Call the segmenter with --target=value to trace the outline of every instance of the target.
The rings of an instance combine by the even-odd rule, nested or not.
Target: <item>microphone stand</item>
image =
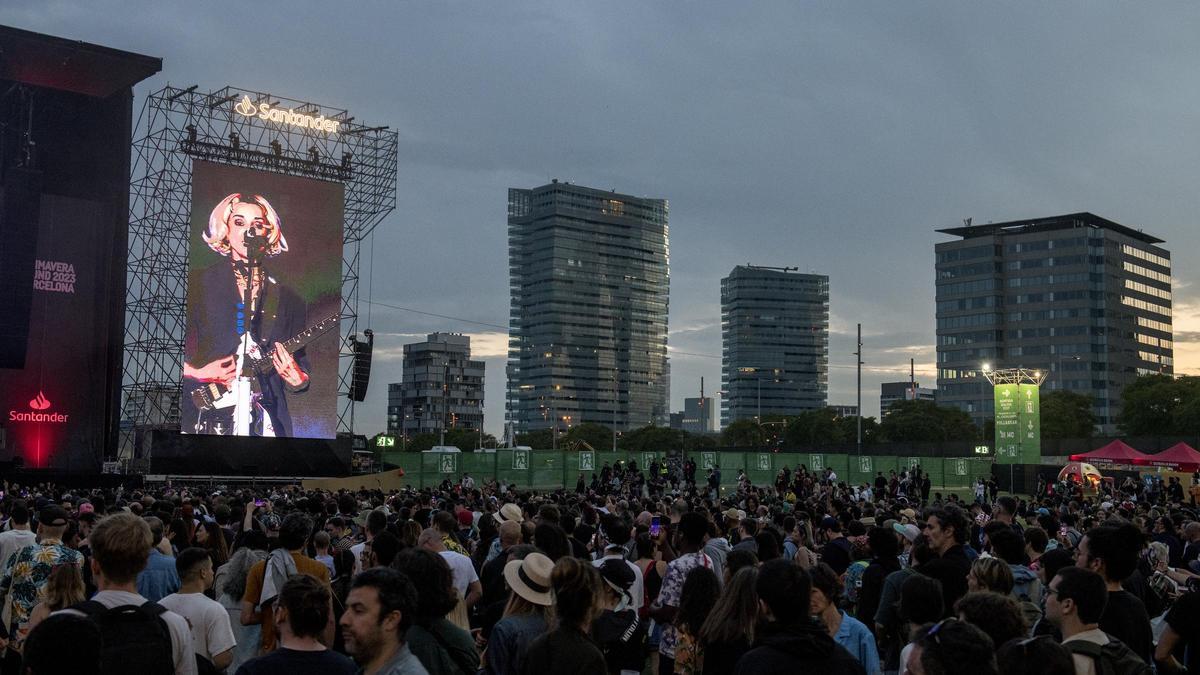
[[[251,229],[244,234],[244,243],[247,254],[247,277],[242,299],[242,329],[239,364],[240,369],[237,381],[237,399],[234,418],[234,435],[249,436],[252,419],[252,408],[253,396],[252,385],[255,374],[255,369],[249,355],[249,347],[252,337],[251,328],[258,310],[254,287],[266,252],[266,239]]]

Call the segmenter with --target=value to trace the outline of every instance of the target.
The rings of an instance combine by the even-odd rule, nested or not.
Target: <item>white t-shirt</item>
[[[453,582],[461,597],[465,598],[469,585],[479,580],[470,558],[461,554],[451,551],[441,551],[440,555],[445,559],[453,574]]]
[[[593,561],[593,565],[598,568],[610,559],[623,560],[630,568],[634,574],[634,581],[630,588],[631,602],[630,607],[636,610],[643,606],[644,598],[644,576],[642,570],[635,564],[627,560],[619,553],[612,553]]]
[[[160,600],[159,604],[184,617],[191,630],[194,652],[212,661],[214,656],[222,653],[236,646],[236,640],[232,630],[229,614],[221,604],[199,593],[174,593]]]
[[[186,619],[173,611],[168,610],[160,615],[167,625],[172,639],[173,660],[175,665],[175,675],[197,675],[197,666],[192,645],[192,636]],[[148,600],[137,593],[107,590],[98,592],[91,599],[109,609],[127,605],[141,606]],[[81,616],[86,616],[83,612],[73,609],[64,609],[59,612],[68,612]]]

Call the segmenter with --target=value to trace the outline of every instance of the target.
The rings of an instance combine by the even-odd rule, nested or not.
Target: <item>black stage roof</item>
[[[1059,230],[1087,226],[1111,230],[1149,244],[1163,244],[1163,240],[1140,231],[1103,218],[1089,212],[1078,213],[1040,218],[968,226],[936,230],[937,232],[961,237],[965,239],[986,236]]]
[[[162,67],[162,59],[77,41],[70,40],[0,25],[0,78],[32,85],[105,98],[159,72]]]

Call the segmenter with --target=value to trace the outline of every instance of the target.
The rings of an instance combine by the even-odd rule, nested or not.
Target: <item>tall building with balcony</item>
[[[479,431],[483,424],[483,410],[485,363],[470,359],[470,336],[441,332],[428,335],[425,341],[403,345],[402,382],[388,384],[388,434],[410,436],[422,433],[436,433],[443,429],[464,429]]]
[[[721,283],[722,327],[722,427],[738,420],[771,415],[789,415],[826,406],[828,386],[829,283],[827,275],[795,273],[793,268],[774,268],[747,265],[736,267]]]
[[[509,189],[508,218],[511,309],[509,340],[507,417],[518,433],[597,422],[621,430],[669,422],[669,370],[667,352],[669,276],[668,201],[637,197],[555,181],[534,189]]]
[[[964,409],[981,425],[994,414],[991,389],[981,372],[985,364],[994,369],[1017,367],[1038,369],[1047,374],[1042,391],[1067,390],[1091,396],[1098,425],[1105,434],[1116,430],[1123,388],[1141,374],[1173,372],[1171,259],[1162,239],[1086,212],[1052,217],[938,230],[956,240],[935,244],[938,403]]]

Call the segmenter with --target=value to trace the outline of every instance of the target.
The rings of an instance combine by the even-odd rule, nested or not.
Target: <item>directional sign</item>
[[[595,471],[595,457],[594,452],[588,451],[581,451],[579,454],[579,467],[580,471]]]
[[[512,458],[512,470],[527,470],[529,467],[529,450],[514,450]]]

